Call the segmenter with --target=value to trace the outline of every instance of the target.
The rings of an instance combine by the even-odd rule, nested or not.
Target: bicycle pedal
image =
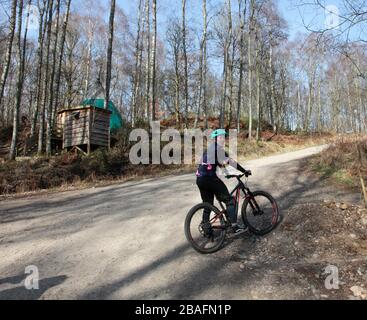
[[[246,229],[239,229],[239,231],[235,232],[233,231],[229,232],[229,236],[227,237],[231,238],[241,235],[245,234],[248,230],[248,228],[244,228]]]

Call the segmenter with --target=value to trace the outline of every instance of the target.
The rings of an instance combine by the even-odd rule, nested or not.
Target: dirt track
[[[275,249],[271,251],[272,246],[290,248],[288,241],[299,232],[308,232],[311,238],[318,228],[307,230],[287,229],[281,226],[272,234],[260,239],[247,234],[229,243],[219,253],[204,256],[195,252],[186,241],[183,230],[184,219],[188,210],[201,200],[195,182],[195,174],[172,176],[106,187],[38,196],[27,199],[8,200],[0,202],[0,299],[214,299],[266,299],[333,298],[347,298],[345,291],[322,294],[323,279],[314,275],[334,261],[342,267],[347,261],[340,250],[339,256],[317,256],[297,254],[291,251],[285,253]],[[271,193],[278,200],[284,219],[282,224],[302,225],[306,216],[312,220],[317,213],[312,205],[319,206],[326,199],[356,203],[360,202],[360,196],[325,184],[322,178],[304,174],[304,158],[320,151],[321,146],[252,161],[243,165],[254,172],[248,183],[252,190],[263,189]],[[40,290],[29,291],[24,288],[25,268],[30,265],[38,266],[40,276]],[[360,267],[362,258],[357,256],[355,263]],[[320,214],[323,218],[326,224],[328,217]],[[306,277],[312,273],[312,280]]]

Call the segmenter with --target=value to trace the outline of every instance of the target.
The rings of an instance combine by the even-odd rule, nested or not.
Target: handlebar
[[[227,175],[226,177],[227,179],[231,179],[235,178],[240,179],[244,177],[245,176],[246,178],[252,175],[252,172],[250,170],[246,170],[245,173],[244,173],[240,175]]]

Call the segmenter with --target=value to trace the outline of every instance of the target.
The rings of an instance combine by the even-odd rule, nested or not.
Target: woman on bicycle
[[[211,136],[214,141],[203,154],[202,159],[196,174],[197,178],[197,185],[199,188],[201,195],[202,201],[212,204],[214,203],[214,197],[216,197],[218,201],[224,202],[226,204],[228,216],[232,224],[233,232],[237,234],[244,232],[245,228],[237,224],[237,217],[235,207],[235,201],[229,192],[226,186],[216,173],[217,167],[222,167],[228,164],[245,174],[246,170],[235,161],[228,156],[224,149],[225,139],[227,135],[225,129],[218,129],[213,132]],[[211,227],[209,223],[210,212],[204,211],[203,218],[203,228],[205,233],[209,233]]]

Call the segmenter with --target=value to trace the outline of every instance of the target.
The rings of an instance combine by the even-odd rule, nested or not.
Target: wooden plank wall
[[[66,113],[65,115],[63,132],[64,148],[81,145],[87,145],[89,142],[89,121],[90,109],[81,109],[79,110],[71,111]]]
[[[88,145],[88,152],[90,152],[91,146],[101,146],[110,148],[110,113],[106,112],[106,111],[93,108],[84,108],[86,109],[67,110],[59,114],[58,119],[58,130],[63,130],[63,148],[84,145]]]
[[[90,137],[90,141],[91,145],[96,145],[100,146],[109,147],[110,122],[110,114],[106,112],[98,110],[93,110],[91,118]]]

